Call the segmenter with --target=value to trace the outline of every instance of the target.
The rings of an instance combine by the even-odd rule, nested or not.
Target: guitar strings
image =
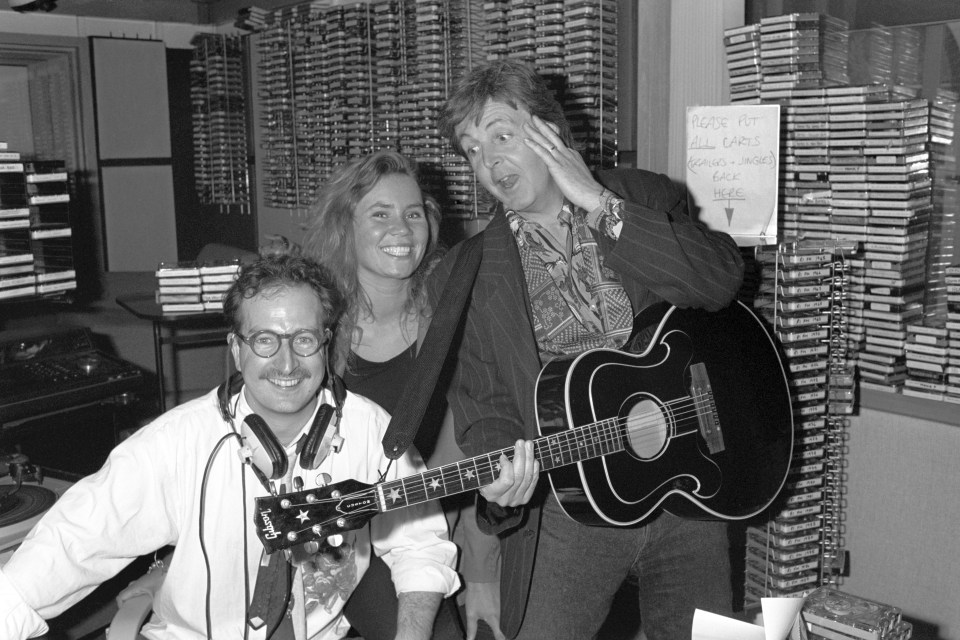
[[[662,411],[650,411],[645,415],[610,418],[534,440],[536,457],[541,461],[560,456],[560,466],[621,451],[626,448],[625,436],[633,446],[643,444],[645,440],[661,438],[658,432],[644,433],[654,426],[659,426],[664,420]],[[513,448],[508,448],[430,470],[419,475],[384,483],[384,488],[401,487],[401,495],[405,496],[403,507],[481,487],[495,480],[494,469],[499,466],[499,457],[502,453],[512,460]],[[664,404],[669,420],[681,427],[675,430],[671,437],[697,432],[698,422],[691,428],[684,428],[685,422],[703,413],[702,407],[710,405],[709,394],[698,394],[672,400]],[[441,496],[430,496],[429,486],[437,475],[444,490]],[[476,482],[464,483],[464,463],[476,473]],[[597,454],[570,458],[572,452],[580,453],[587,449],[601,449],[609,447]],[[581,443],[582,433],[593,432],[591,443]],[[460,489],[451,491],[447,485],[451,480],[461,485]],[[485,456],[487,460],[485,464],[481,461]],[[630,437],[639,432],[639,437]]]
[[[704,414],[703,408],[711,403],[708,393],[676,399],[663,404],[664,410],[648,411],[641,415],[609,418],[534,440],[535,455],[542,463],[559,455],[561,466],[625,450],[629,444],[638,445],[652,439],[660,439],[660,432],[647,430],[672,422],[678,425],[692,419],[698,424],[697,416]],[[388,488],[401,487],[398,498],[403,497],[401,508],[480,487],[495,481],[494,471],[499,465],[498,459],[502,453],[512,460],[513,448],[506,448],[467,460],[447,464],[415,476],[381,483],[384,498],[388,496]],[[309,502],[290,504],[289,509],[325,503],[341,502],[368,494],[379,497],[377,489],[365,489],[336,498],[326,498]],[[463,463],[469,463],[476,475],[476,484],[464,482]],[[335,522],[342,514],[297,530],[298,534],[311,529],[318,524],[322,527]],[[428,486],[434,486],[437,475],[443,491],[442,496],[430,497]],[[697,426],[691,429],[676,429],[669,437],[697,432]],[[584,449],[596,449],[610,447],[598,454],[582,456]],[[460,490],[449,491],[448,482],[459,481]],[[581,443],[582,435],[592,431],[591,442]],[[389,509],[394,505],[387,505],[384,499],[384,511]],[[573,451],[579,455],[576,459],[570,458]],[[367,506],[352,513],[371,509]],[[485,466],[480,460],[485,456],[487,460]],[[571,461],[564,462],[564,456]]]

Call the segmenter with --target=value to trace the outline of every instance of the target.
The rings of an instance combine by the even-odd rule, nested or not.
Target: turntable
[[[43,471],[27,463],[25,457],[15,454],[0,455],[0,474],[11,474],[0,477],[0,565],[4,562],[36,523],[72,483],[56,478],[44,477]]]

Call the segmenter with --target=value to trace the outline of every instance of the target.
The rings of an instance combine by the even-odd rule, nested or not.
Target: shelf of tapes
[[[211,34],[198,34],[192,42],[193,51],[190,67],[190,81],[196,188],[201,204],[249,206],[250,200],[247,135],[247,117],[245,79],[245,41],[242,37]]]
[[[849,47],[849,37],[846,21],[815,13],[793,13],[763,19],[758,23],[724,30],[724,43],[732,102],[747,102],[772,101],[791,96],[794,90],[849,84],[847,62]]]
[[[752,304],[772,326],[783,349],[793,403],[795,436],[794,457],[776,511],[766,521],[749,526],[746,533],[745,584],[745,607],[759,606],[761,597],[795,595],[817,586],[834,574],[835,558],[843,559],[841,532],[841,506],[843,450],[847,415],[853,412],[854,374],[846,355],[845,267],[835,243],[810,242],[785,244],[757,249],[756,261],[759,266],[759,288]]]
[[[426,190],[440,200],[445,215],[471,218],[486,212],[469,166],[436,131],[438,115],[453,83],[476,63],[501,56],[521,56],[547,77],[562,77],[563,99],[575,136],[584,141],[588,164],[613,167],[616,159],[616,0],[582,0],[550,3],[465,0],[389,0],[330,7],[318,2],[301,4],[259,15],[256,51],[259,86],[257,96],[262,136],[263,197],[268,206],[302,210],[314,203],[321,182],[344,161],[382,148],[395,149],[417,161]]]
[[[471,168],[450,146],[448,141],[440,137],[437,126],[440,110],[455,79],[463,76],[476,63],[482,60],[482,28],[484,21],[479,2],[427,0],[412,4],[408,2],[399,3],[405,17],[405,26],[401,36],[405,49],[404,65],[400,72],[403,78],[399,116],[399,151],[417,160],[425,189],[440,200],[444,214],[467,218],[476,216],[474,204],[478,195]]]
[[[6,299],[35,296],[61,296],[76,288],[68,174],[63,161],[24,161],[19,158],[19,152],[1,151],[0,162],[0,299]]]
[[[581,147],[586,163],[593,167],[614,167],[617,155],[617,5],[616,0],[568,0],[560,2],[506,1],[483,2],[486,13],[487,60],[518,59],[531,63],[552,85],[570,123],[574,138]]]
[[[957,255],[952,240],[960,212],[957,177],[957,160],[954,151],[954,119],[957,106],[957,94],[940,89],[938,96],[930,103],[929,142],[932,211],[930,215],[925,278],[922,285],[924,313],[922,317],[907,323],[905,333],[898,336],[904,341],[906,375],[901,394],[935,400],[957,401],[959,380],[952,373],[959,371],[956,344],[952,352],[948,323],[952,307],[957,307],[949,298],[958,291],[955,270],[950,263]]]
[[[945,375],[945,383],[944,400],[960,404],[960,263],[955,263],[945,268],[945,273],[947,309],[944,327],[946,331],[947,363]]]
[[[882,96],[862,102],[829,106],[829,180],[830,232],[833,236],[850,238],[861,242],[862,252],[850,261],[850,302],[851,334],[859,346],[856,353],[862,387],[897,392],[906,380],[906,337],[908,325],[923,318],[931,219],[936,218],[932,195],[930,144],[930,104],[924,99],[891,100]],[[828,95],[826,99],[835,103],[836,98]]]
[[[950,244],[958,216],[957,164],[952,145],[957,93],[941,89],[933,101],[919,98],[920,45],[915,29],[876,29],[856,37],[850,55],[850,77],[874,84],[844,82],[842,58],[844,46],[838,23],[815,30],[816,14],[792,14],[725,31],[724,41],[733,102],[779,102],[782,114],[778,228],[780,241],[820,239],[857,242],[857,254],[847,256],[850,359],[858,364],[860,385],[867,388],[940,400],[946,395],[946,344],[919,345],[920,334],[939,331],[942,344],[946,310],[944,268],[956,251]],[[796,65],[793,76],[780,77],[791,68],[779,64]]]

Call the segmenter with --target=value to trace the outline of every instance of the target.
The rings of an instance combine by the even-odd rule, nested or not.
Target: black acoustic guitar
[[[534,454],[549,477],[555,494],[569,517],[587,525],[626,526],[640,523],[662,508],[682,517],[735,520],[753,517],[768,507],[782,488],[790,465],[793,446],[793,422],[789,387],[776,344],[759,318],[738,301],[718,313],[662,305],[651,307],[636,317],[635,330],[626,350],[594,349],[572,358],[555,359],[543,368],[536,385],[537,415],[541,437],[534,441]],[[497,478],[501,453],[512,459],[513,447],[438,467],[406,478],[371,485],[352,480],[275,497],[258,498],[255,519],[258,534],[268,553],[361,527],[374,515],[486,486]]]

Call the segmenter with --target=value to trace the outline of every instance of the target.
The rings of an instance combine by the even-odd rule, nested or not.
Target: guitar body
[[[594,423],[624,430],[616,434],[617,450],[552,469],[549,474],[553,490],[568,516],[586,525],[625,526],[640,523],[663,507],[675,515],[694,518],[745,519],[762,512],[776,498],[787,476],[793,449],[793,422],[789,387],[776,344],[760,320],[743,304],[736,302],[716,313],[657,304],[636,316],[634,334],[628,342],[636,353],[605,349],[592,350],[573,358],[554,360],[542,369],[537,385],[537,418],[541,435],[548,436]]]

